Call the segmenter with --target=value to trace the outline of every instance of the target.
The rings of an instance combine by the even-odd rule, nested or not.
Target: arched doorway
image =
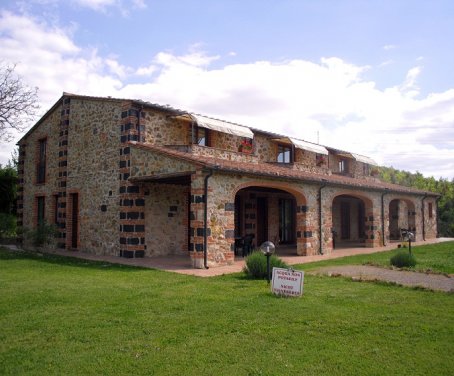
[[[363,247],[367,246],[368,230],[366,224],[368,220],[367,211],[368,202],[361,198],[351,195],[343,194],[333,198],[332,212],[333,248],[346,248]]]
[[[279,186],[268,186],[252,184],[241,188],[235,193],[235,206],[234,221],[235,245],[247,236],[253,236],[252,248],[256,248],[266,241],[272,241],[276,246],[276,252],[281,255],[288,254],[306,255],[307,234],[305,230],[306,201],[302,194],[285,189]]]
[[[403,199],[392,199],[389,204],[389,237],[391,241],[396,241],[400,240],[401,234],[401,229],[409,230],[415,233],[416,229],[415,216],[416,218],[415,206],[413,202],[409,200]]]

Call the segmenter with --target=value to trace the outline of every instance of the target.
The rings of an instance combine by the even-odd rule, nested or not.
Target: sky
[[[44,114],[65,92],[83,95],[105,96],[144,100],[226,120],[369,156],[379,164],[439,178],[454,179],[454,0],[193,0],[36,0],[18,1],[2,0],[0,7],[0,62],[16,65],[16,72],[27,86],[39,88],[40,115]],[[0,144],[0,163],[6,164],[21,134],[17,134],[13,142]]]

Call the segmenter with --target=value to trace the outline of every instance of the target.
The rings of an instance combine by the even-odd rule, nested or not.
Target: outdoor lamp
[[[414,241],[415,237],[413,232],[407,231],[406,231],[405,235],[404,233],[405,238],[408,242],[409,248],[409,252],[411,255],[411,242]]]
[[[275,249],[275,245],[270,241],[265,241],[267,242],[262,243],[260,247],[260,249],[262,252],[267,258],[267,281],[269,285],[271,279],[270,274],[270,258],[273,253],[274,253]]]

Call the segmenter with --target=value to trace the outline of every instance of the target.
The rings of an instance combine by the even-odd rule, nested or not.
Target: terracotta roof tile
[[[271,163],[266,163],[240,162],[205,156],[200,156],[185,152],[179,151],[166,147],[149,144],[130,142],[130,145],[143,149],[155,152],[171,157],[187,161],[197,165],[221,171],[233,173],[240,173],[273,178],[279,178],[319,183],[324,183],[349,187],[373,189],[382,191],[387,190],[394,192],[439,196],[436,193],[423,191],[408,187],[384,182],[378,180],[374,181],[338,175],[330,175],[306,172],[289,168]]]

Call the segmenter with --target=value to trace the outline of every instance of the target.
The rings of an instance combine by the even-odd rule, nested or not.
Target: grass
[[[412,245],[412,252],[416,258],[417,264],[412,270],[423,272],[429,272],[445,274],[454,274],[454,241],[432,244],[414,247]],[[333,265],[371,264],[386,267],[390,267],[390,258],[399,251],[408,249],[396,249],[394,250],[369,254],[351,256],[335,259],[311,263],[295,266],[306,270],[311,270],[319,267]]]
[[[154,270],[135,268],[54,256],[11,252],[0,249],[0,375],[100,375],[144,374],[151,375],[326,375],[382,375],[386,374],[413,375],[450,375],[454,366],[452,351],[454,332],[454,295],[399,287],[387,284],[359,283],[339,278],[306,275],[304,297],[295,299],[278,298],[272,295],[265,281],[246,279],[240,274],[203,279]]]

